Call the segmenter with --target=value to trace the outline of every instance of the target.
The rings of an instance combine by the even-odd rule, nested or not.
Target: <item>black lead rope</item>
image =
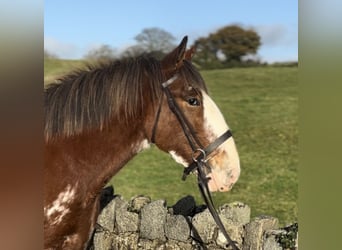
[[[198,168],[197,166],[198,176],[198,186],[201,194],[213,218],[215,222],[226,239],[228,243],[227,246],[228,248],[229,244],[231,246],[233,250],[238,250],[240,249],[236,246],[236,242],[231,239],[226,231],[224,226],[214,206],[210,192],[208,186],[208,181],[203,172],[202,169],[203,168],[205,163],[201,161],[197,162]]]
[[[224,226],[214,206],[212,199],[211,194],[208,187],[208,179],[203,171],[204,168],[207,164],[205,160],[206,156],[213,152],[213,151],[233,135],[230,130],[227,130],[226,132],[219,137],[205,149],[202,152],[196,159],[194,159],[190,166],[184,169],[182,180],[184,181],[186,178],[192,171],[197,170],[198,176],[198,186],[201,194],[215,222],[226,239],[228,243],[228,245],[232,246],[233,250],[238,250],[240,249],[236,246],[236,242],[231,239],[226,231]]]

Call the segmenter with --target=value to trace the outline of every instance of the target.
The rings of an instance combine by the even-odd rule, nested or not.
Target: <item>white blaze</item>
[[[209,141],[212,142],[221,135],[229,129],[229,128],[221,112],[211,98],[204,92],[202,92],[203,96],[204,121],[205,130],[207,131]],[[228,156],[228,160],[225,162],[226,166],[216,166],[221,168],[221,170],[217,169],[217,170],[213,169],[213,171],[221,171],[225,168],[230,174],[231,180],[228,182],[233,182],[235,183],[238,178],[240,174],[240,168],[239,157],[236,148],[234,140],[231,136],[230,138],[223,143],[218,149],[223,151]]]
[[[210,133],[213,138],[209,138],[210,142],[214,140],[225,132],[226,132],[229,127],[225,121],[223,116],[217,106],[209,96],[204,92],[202,92],[203,96],[203,97],[204,118],[205,122],[206,130]]]

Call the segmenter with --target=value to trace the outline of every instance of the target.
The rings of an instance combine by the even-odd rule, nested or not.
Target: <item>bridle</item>
[[[192,172],[196,170],[197,172],[199,190],[213,218],[226,239],[228,243],[227,248],[230,244],[234,250],[239,250],[235,243],[229,236],[214,206],[208,186],[209,178],[206,177],[204,169],[210,170],[211,169],[207,161],[207,156],[209,155],[223,143],[233,135],[229,129],[205,148],[203,146],[197,137],[195,131],[182,111],[176,102],[168,86],[172,84],[178,77],[177,74],[161,84],[163,92],[166,96],[169,108],[176,116],[180,124],[192,150],[192,163],[188,167],[184,169],[182,180],[185,181],[187,176]],[[155,144],[155,138],[164,95],[162,95],[156,115],[151,137],[151,142]]]

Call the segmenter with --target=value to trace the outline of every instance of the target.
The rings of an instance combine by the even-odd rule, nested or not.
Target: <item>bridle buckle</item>
[[[200,148],[196,149],[195,149],[192,154],[192,160],[197,163],[199,160],[203,162],[207,161],[206,160],[206,154],[205,150],[204,150]],[[198,152],[200,153],[196,158],[196,153]]]

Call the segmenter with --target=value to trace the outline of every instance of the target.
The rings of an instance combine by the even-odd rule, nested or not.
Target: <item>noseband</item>
[[[239,250],[234,241],[232,241],[225,229],[221,220],[214,206],[208,186],[209,178],[206,178],[205,169],[210,170],[211,169],[207,161],[207,157],[222,144],[233,135],[229,129],[205,148],[203,146],[197,137],[195,132],[192,126],[174,99],[168,86],[172,84],[176,80],[178,76],[176,75],[161,84],[163,92],[166,96],[169,108],[174,113],[178,120],[193,152],[192,157],[193,161],[188,167],[184,169],[182,180],[185,181],[187,176],[193,171],[197,170],[198,184],[201,194],[209,210],[220,230],[222,232],[228,243],[227,248],[230,244],[234,250]],[[155,138],[157,126],[159,119],[164,95],[162,95],[159,105],[151,135],[151,142],[155,144]]]

